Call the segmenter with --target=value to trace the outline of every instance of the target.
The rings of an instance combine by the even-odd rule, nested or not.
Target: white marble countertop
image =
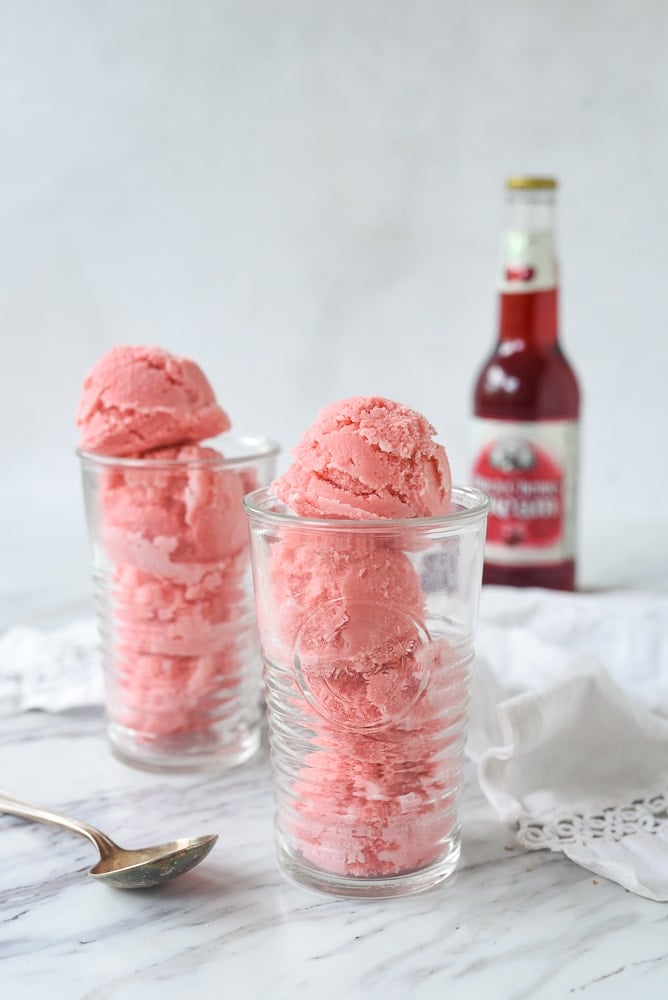
[[[512,1000],[571,996],[656,1000],[668,996],[668,906],[636,896],[553,853],[525,851],[516,844],[514,832],[500,823],[479,790],[470,763],[462,802],[463,854],[456,876],[429,893],[401,899],[361,901],[325,897],[286,883],[275,864],[272,825],[273,806],[266,753],[248,766],[220,777],[156,775],[133,769],[114,759],[107,744],[100,710],[79,709],[57,714],[30,712],[3,717],[0,729],[0,786],[36,803],[88,820],[128,848],[209,831],[220,834],[215,849],[197,869],[158,889],[122,893],[87,877],[97,855],[87,840],[55,828],[0,815],[0,996],[18,1000],[60,996],[75,1000],[145,1000],[177,998],[239,997],[243,1000],[449,998]],[[15,560],[23,575],[6,568],[0,587],[1,624],[58,624],[90,611],[87,576],[76,563],[52,562],[51,578]],[[666,568],[658,579],[656,549],[648,545],[646,562],[635,560],[635,577],[620,582],[664,591]],[[51,586],[57,572],[62,584]]]
[[[324,897],[286,883],[275,865],[272,841],[272,804],[267,756],[223,777],[168,777],[136,771],[115,760],[107,748],[100,712],[90,708],[53,715],[32,712],[3,720],[0,736],[1,783],[20,796],[88,820],[128,847],[209,831],[219,833],[219,844],[198,868],[161,888],[131,892],[114,890],[86,876],[97,856],[88,841],[58,829],[5,816],[0,817],[0,945],[2,996],[31,999],[48,995],[101,1000],[229,996],[252,998],[477,998],[563,997],[581,993],[589,997],[657,998],[666,996],[668,957],[668,907],[633,895],[552,853],[523,851],[485,803],[469,771],[462,807],[464,851],[459,870],[451,880],[429,893],[401,899],[362,902]]]

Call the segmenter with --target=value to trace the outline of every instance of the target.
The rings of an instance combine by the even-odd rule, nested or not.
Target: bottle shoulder
[[[476,381],[474,392],[474,409],[477,416],[501,419],[536,420],[545,419],[575,419],[579,416],[580,398],[579,384],[574,369],[557,343],[547,348],[536,348],[527,346],[505,352],[500,344],[483,365]]]

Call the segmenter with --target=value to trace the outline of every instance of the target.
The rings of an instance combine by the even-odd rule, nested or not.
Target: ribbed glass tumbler
[[[309,520],[294,515],[264,488],[254,492],[243,500],[251,525],[252,558],[258,621],[265,665],[265,682],[276,808],[275,826],[278,861],[288,879],[338,895],[369,897],[402,895],[428,888],[452,874],[460,853],[459,799],[473,646],[481,579],[488,497],[474,489],[454,488],[452,513],[440,517],[386,521]]]
[[[243,762],[255,752],[260,742],[262,710],[262,670],[252,591],[248,528],[242,505],[242,495],[272,481],[278,447],[268,439],[225,436],[215,442],[225,457],[210,449],[179,447],[177,457],[112,458],[79,451],[93,563],[94,588],[101,643],[109,739],[116,755],[128,763],[154,770],[224,769]]]

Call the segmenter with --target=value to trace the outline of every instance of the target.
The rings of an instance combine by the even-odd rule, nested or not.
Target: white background
[[[468,422],[474,374],[494,341],[495,269],[505,178],[512,172],[547,172],[560,177],[559,236],[563,282],[563,345],[577,368],[584,391],[580,579],[583,586],[658,585],[668,549],[668,515],[665,506],[668,344],[666,179],[668,175],[668,5],[662,0],[456,0],[217,0],[5,0],[0,6],[0,476],[0,571],[19,608],[75,599],[88,592],[88,560],[76,460],[74,418],[82,378],[96,359],[114,343],[157,343],[200,362],[238,430],[271,434],[288,450],[322,404],[356,393],[388,395],[420,409],[436,424],[459,482],[468,476]]]

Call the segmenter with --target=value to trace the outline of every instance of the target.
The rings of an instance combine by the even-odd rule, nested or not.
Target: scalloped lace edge
[[[517,838],[524,847],[534,850],[544,849],[561,850],[569,844],[594,845],[602,840],[617,842],[628,836],[641,832],[655,834],[668,829],[668,784],[663,790],[623,803],[618,803],[584,809],[560,810],[538,817],[527,816],[521,818]]]

